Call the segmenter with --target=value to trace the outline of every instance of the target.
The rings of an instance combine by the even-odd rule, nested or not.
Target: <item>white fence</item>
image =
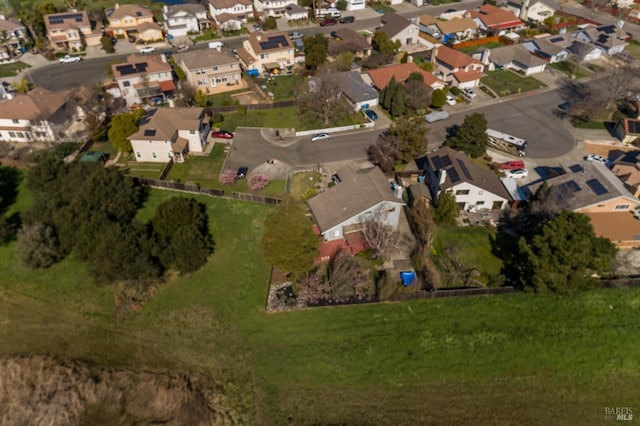
[[[364,128],[369,128],[374,127],[374,123],[370,121],[364,124],[344,126],[323,129],[319,129],[300,131],[296,132],[295,136],[305,136],[320,133],[331,133],[357,129]]]

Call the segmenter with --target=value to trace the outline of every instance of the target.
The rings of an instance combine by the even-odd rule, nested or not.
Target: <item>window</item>
[[[198,86],[205,85],[206,85],[207,81],[206,83],[206,80],[197,80],[197,84]]]
[[[202,69],[198,69],[200,70],[196,70],[196,75],[201,75],[206,74],[206,70]]]
[[[455,195],[469,195],[470,190],[456,190]]]
[[[615,210],[628,210],[630,206],[629,204],[620,204],[615,206]]]
[[[130,81],[124,81],[123,83],[123,87],[130,87],[131,85]]]
[[[11,121],[15,124],[19,124],[19,120],[18,119],[14,119]]]
[[[10,130],[9,135],[11,138],[15,138],[16,137],[16,133],[15,132],[11,132]]]
[[[485,201],[478,201],[477,200],[476,205],[484,205],[485,203]]]
[[[171,159],[173,155],[172,156],[172,152],[168,152],[168,158],[170,158]]]
[[[157,158],[157,154],[154,152],[152,152],[152,156],[153,158]]]
[[[214,66],[213,69],[213,71],[218,71],[218,67],[216,66]]]
[[[141,158],[141,156],[140,152],[136,152],[136,154],[137,158]]]
[[[196,131],[195,130],[191,130],[190,129],[189,134],[192,135],[196,134]]]
[[[217,79],[216,77],[216,82],[219,83],[225,82],[227,81],[227,77],[218,77]]]

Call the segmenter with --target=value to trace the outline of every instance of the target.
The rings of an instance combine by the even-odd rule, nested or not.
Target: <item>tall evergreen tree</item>
[[[464,152],[473,158],[481,157],[486,151],[488,137],[486,133],[487,127],[487,121],[483,113],[473,113],[465,117],[462,125],[458,127],[454,135],[446,140],[446,145],[454,149]]]
[[[404,87],[401,85],[396,85],[395,93],[394,93],[391,104],[390,112],[392,116],[397,117],[401,116],[405,111],[404,94]]]

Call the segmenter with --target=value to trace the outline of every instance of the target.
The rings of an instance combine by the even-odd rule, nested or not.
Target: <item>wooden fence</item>
[[[445,290],[427,291],[417,292],[419,293],[403,294],[398,296],[393,299],[395,301],[416,300],[421,299],[432,299],[454,297],[467,297],[472,296],[495,295],[508,294],[516,292],[515,287],[500,287],[498,288],[475,288],[463,289]]]
[[[459,43],[453,45],[453,49],[460,50],[469,47],[473,47],[481,45],[489,44],[490,43],[501,42],[500,36],[492,36],[478,39],[470,40]]]
[[[205,108],[205,113],[209,115],[216,113],[233,112],[245,109],[248,111],[253,110],[262,110],[279,108],[295,106],[297,101],[279,101],[277,102],[262,104],[237,105],[221,106],[214,106]]]

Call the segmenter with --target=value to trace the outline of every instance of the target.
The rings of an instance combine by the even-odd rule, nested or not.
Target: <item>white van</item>
[[[208,43],[208,47],[212,49],[220,49],[225,45],[221,42],[217,41],[213,41]]]

